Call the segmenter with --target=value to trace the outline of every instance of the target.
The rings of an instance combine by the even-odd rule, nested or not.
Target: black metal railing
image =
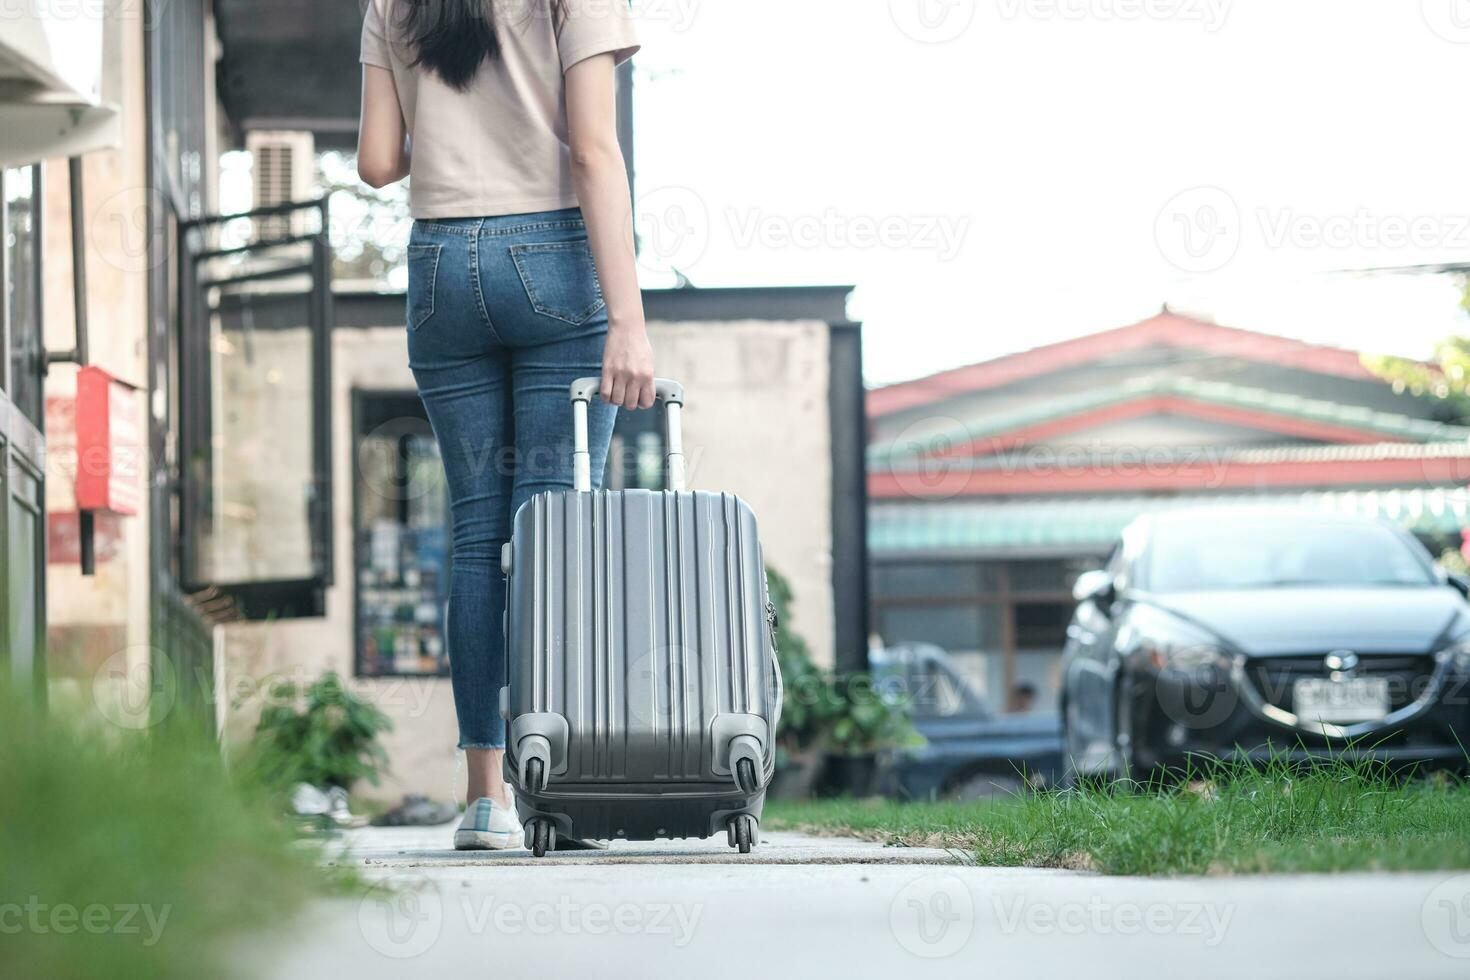
[[[193,600],[174,588],[160,588],[153,593],[150,721],[153,727],[166,730],[178,726],[193,734],[213,734],[216,726],[216,701],[214,631],[216,621]]]

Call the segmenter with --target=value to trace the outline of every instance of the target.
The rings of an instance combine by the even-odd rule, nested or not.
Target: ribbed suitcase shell
[[[759,816],[765,790],[750,795],[739,789],[721,757],[730,723],[756,716],[767,728],[762,743],[762,787],[774,769],[773,739],[781,695],[763,563],[754,514],[738,497],[720,493],[629,490],[617,492],[552,492],[533,497],[515,517],[507,609],[508,688],[502,702],[512,732],[505,768],[520,797],[522,819],[550,815],[561,833],[590,838],[706,837],[724,831],[729,817],[740,812]],[[518,778],[516,718],[565,718],[567,737],[564,765],[551,768],[545,790],[531,794]]]

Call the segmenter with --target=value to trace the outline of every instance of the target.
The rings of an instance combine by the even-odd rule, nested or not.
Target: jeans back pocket
[[[604,307],[604,301],[589,243],[586,239],[566,242],[512,245],[509,250],[531,305],[537,313],[577,326],[587,323]]]
[[[407,317],[409,329],[417,329],[434,314],[435,298],[439,260],[443,245],[437,244],[410,244],[407,249],[408,263]]]

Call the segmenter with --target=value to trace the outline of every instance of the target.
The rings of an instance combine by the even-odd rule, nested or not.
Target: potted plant
[[[802,637],[787,628],[778,630],[777,653],[784,691],[782,712],[776,735],[776,772],[770,791],[772,796],[780,798],[802,798],[810,795],[822,764],[821,738],[825,717],[827,677],[814,662]],[[775,570],[767,568],[769,598],[775,610],[778,623],[788,622],[794,596],[789,582]]]
[[[920,739],[909,722],[909,705],[900,695],[879,691],[866,671],[836,676],[815,664],[802,637],[784,628],[778,632],[777,651],[784,689],[782,716],[777,731],[777,771],[770,792],[776,798],[800,798],[812,795],[814,790],[824,795],[871,795],[875,785],[876,758],[883,751],[915,743]],[[785,622],[794,600],[791,585],[780,573],[767,568],[768,592],[779,622]]]
[[[822,738],[827,757],[819,790],[821,795],[846,795],[861,797],[872,795],[877,787],[877,760],[883,752],[919,743],[921,739],[910,720],[910,707],[904,695],[878,690],[868,672],[855,672],[830,679]]]
[[[387,764],[387,752],[379,742],[379,735],[392,729],[392,722],[382,711],[351,693],[333,671],[303,689],[293,683],[280,683],[270,687],[270,701],[262,711],[250,748],[249,763],[266,783],[284,792],[295,792],[304,784],[340,799],[340,808],[345,811],[345,795],[359,779],[376,785]]]

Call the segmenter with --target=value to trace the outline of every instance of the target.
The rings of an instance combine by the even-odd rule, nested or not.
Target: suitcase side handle
[[[655,378],[656,402],[663,406],[665,435],[665,470],[668,489],[678,491],[686,490],[686,465],[682,442],[682,411],[684,400],[684,390],[682,385],[670,379]],[[574,489],[579,492],[591,492],[590,454],[588,447],[588,404],[600,394],[601,377],[576,379],[569,391],[573,409],[574,435],[573,467],[574,471]]]

